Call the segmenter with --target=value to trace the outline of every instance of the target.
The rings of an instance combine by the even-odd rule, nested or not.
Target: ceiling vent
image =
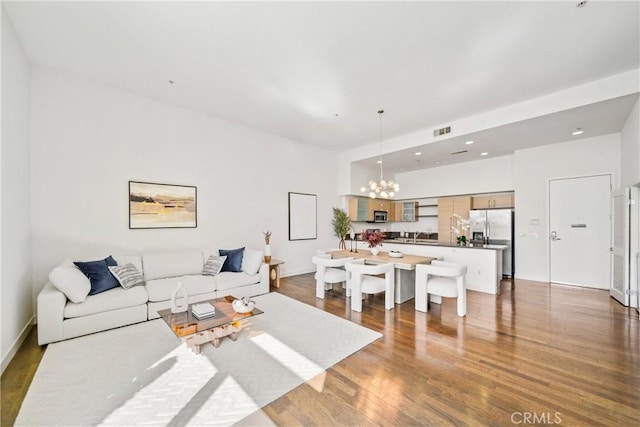
[[[436,137],[451,133],[451,127],[449,126],[446,127],[434,130],[433,132],[433,136]]]
[[[467,150],[463,150],[459,151],[450,153],[452,155],[456,155],[466,153],[469,151]]]

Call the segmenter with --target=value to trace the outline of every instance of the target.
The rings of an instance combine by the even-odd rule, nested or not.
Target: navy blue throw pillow
[[[117,279],[112,274],[108,268],[110,266],[116,266],[117,262],[110,256],[102,260],[87,262],[73,262],[90,280],[91,288],[89,295],[94,295],[119,286]]]
[[[244,249],[246,248],[242,247],[237,249],[229,250],[219,249],[219,256],[228,256],[224,263],[222,267],[221,272],[229,271],[230,272],[242,272],[242,264]]]

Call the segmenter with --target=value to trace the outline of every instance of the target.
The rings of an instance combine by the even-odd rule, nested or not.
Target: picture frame
[[[317,195],[304,193],[288,192],[289,223],[289,241],[302,240],[310,240],[317,239]]]
[[[155,183],[136,181],[129,181],[129,229],[187,228],[197,228],[197,187],[193,186]]]

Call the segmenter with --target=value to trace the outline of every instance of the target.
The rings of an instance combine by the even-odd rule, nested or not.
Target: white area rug
[[[321,391],[324,370],[379,338],[381,334],[276,293],[253,298],[264,314],[252,318],[250,328],[242,332],[236,342],[223,338],[220,347],[203,346],[202,355],[196,355],[179,340],[161,319],[103,332],[49,345],[28,392],[16,421],[16,426],[79,426],[108,425],[133,426],[232,425],[308,380],[316,390]],[[269,418],[253,416],[251,420],[261,419],[267,424]]]

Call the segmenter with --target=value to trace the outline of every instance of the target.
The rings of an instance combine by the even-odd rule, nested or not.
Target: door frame
[[[546,195],[546,225],[547,223],[546,232],[547,266],[547,271],[546,278],[548,283],[551,283],[551,242],[550,237],[551,231],[551,185],[552,181],[555,181],[571,179],[586,178],[604,176],[609,176],[610,184],[610,198],[614,185],[614,178],[616,175],[612,172],[602,172],[600,173],[584,174],[559,177],[547,178]],[[609,236],[612,232],[612,206],[610,205],[609,213],[610,219],[610,225]],[[609,256],[610,270],[611,272],[611,259]]]
[[[615,263],[614,261],[616,256],[615,231],[616,216],[614,203],[612,202],[612,210],[611,218],[612,226],[611,249],[610,296],[626,307],[629,306],[631,298],[629,292],[631,280],[631,273],[632,265],[630,232],[631,224],[631,191],[630,187],[624,187],[611,192],[611,199],[613,201],[615,197],[623,197],[624,203],[623,207],[627,210],[623,214],[622,222],[623,232],[627,237],[623,237],[622,249],[623,267],[624,280],[621,293],[614,287],[615,275]]]

